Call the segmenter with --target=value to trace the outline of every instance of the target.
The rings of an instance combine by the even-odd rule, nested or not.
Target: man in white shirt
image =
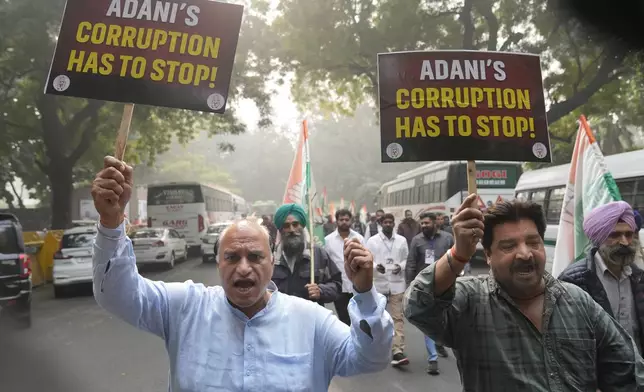
[[[337,229],[325,237],[325,248],[331,259],[342,273],[342,291],[334,302],[338,318],[347,325],[351,325],[351,322],[348,311],[348,305],[352,297],[352,283],[348,278],[344,269],[344,243],[346,239],[350,239],[357,238],[361,244],[365,243],[364,238],[358,233],[350,228],[352,219],[352,213],[347,209],[341,209],[336,212],[335,216],[337,224]]]
[[[394,367],[406,365],[410,362],[404,352],[404,334],[403,299],[406,288],[405,273],[406,263],[408,256],[408,246],[405,237],[394,233],[395,219],[392,214],[384,214],[381,220],[382,232],[368,239],[366,246],[374,256],[374,284],[377,291],[388,298],[388,310],[394,321],[395,332],[392,350],[393,357],[391,363]]]

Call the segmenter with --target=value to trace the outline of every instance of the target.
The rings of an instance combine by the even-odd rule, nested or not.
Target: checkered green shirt
[[[544,301],[543,334],[520,312],[518,307],[491,275],[486,276],[459,278],[454,286],[437,298],[433,293],[435,263],[419,274],[405,293],[404,312],[407,319],[427,335],[453,349],[457,359],[464,391],[489,392],[518,392],[522,391],[557,392],[595,392],[598,388],[603,392],[623,392],[644,391],[644,361],[637,351],[635,344],[626,331],[585,292],[576,286],[556,280],[546,272],[546,293]]]

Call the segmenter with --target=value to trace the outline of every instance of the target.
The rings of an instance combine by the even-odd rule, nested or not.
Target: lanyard
[[[385,235],[381,233],[381,240],[386,248],[388,252],[390,257],[392,257],[392,251],[394,244],[395,241],[392,233],[392,242],[391,246],[388,246],[387,243],[388,241]]]

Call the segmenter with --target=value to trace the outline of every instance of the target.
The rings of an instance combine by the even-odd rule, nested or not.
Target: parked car
[[[97,220],[72,220],[72,226],[73,228],[77,227],[90,226],[94,226],[97,224]]]
[[[203,264],[212,260],[216,261],[216,257],[215,252],[218,241],[220,234],[233,222],[224,222],[220,223],[216,223],[209,226],[206,233],[202,238],[201,251]]]
[[[82,285],[87,285],[91,284],[93,275],[92,270],[92,257],[93,245],[97,232],[96,224],[92,226],[79,226],[64,231],[61,241],[59,251],[55,253],[53,267],[53,278],[54,296],[58,298],[64,295],[70,288]]]
[[[152,264],[165,263],[169,269],[174,268],[176,260],[186,260],[188,256],[188,249],[185,237],[172,228],[145,228],[134,231],[130,236],[133,246],[137,264]]]
[[[0,212],[0,315],[14,317],[21,327],[27,328],[31,327],[31,305],[32,293],[31,264],[30,259],[25,252],[22,229],[19,221],[14,215]]]

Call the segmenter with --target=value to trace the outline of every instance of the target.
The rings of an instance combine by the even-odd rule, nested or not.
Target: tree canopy
[[[3,164],[0,172],[1,190],[18,176],[40,199],[51,201],[53,228],[65,227],[71,222],[71,194],[74,183],[91,179],[102,164],[102,157],[112,153],[123,105],[100,101],[42,95],[44,84],[52,57],[65,0],[7,0],[0,3],[0,132],[3,136],[0,147]],[[175,136],[180,143],[189,140],[200,130],[206,129],[210,134],[237,134],[244,131],[244,125],[237,120],[234,109],[236,102],[243,98],[254,99],[260,110],[262,126],[270,123],[269,93],[264,89],[264,75],[269,73],[269,64],[255,60],[269,55],[261,52],[269,46],[261,44],[266,28],[265,23],[254,12],[262,12],[261,8],[246,12],[238,45],[227,113],[219,115],[155,107],[136,106],[132,123],[132,140],[129,140],[126,161],[152,163],[156,155],[166,150]],[[12,194],[0,194],[11,204]]]
[[[352,113],[360,103],[377,103],[377,52],[443,49],[464,49],[537,53],[541,56],[544,73],[544,91],[549,105],[547,115],[555,148],[555,163],[568,161],[577,126],[573,122],[583,112],[606,132],[636,127],[641,124],[642,109],[636,104],[642,97],[642,80],[637,71],[641,63],[627,48],[611,38],[597,36],[581,25],[579,21],[560,8],[556,0],[465,0],[457,2],[442,0],[357,0],[353,1],[335,0],[312,2],[305,0],[281,0],[277,9],[278,15],[271,27],[280,40],[280,48],[274,54],[279,60],[282,73],[294,73],[293,95],[302,108],[317,108],[336,113]],[[610,136],[612,143],[623,136]]]

